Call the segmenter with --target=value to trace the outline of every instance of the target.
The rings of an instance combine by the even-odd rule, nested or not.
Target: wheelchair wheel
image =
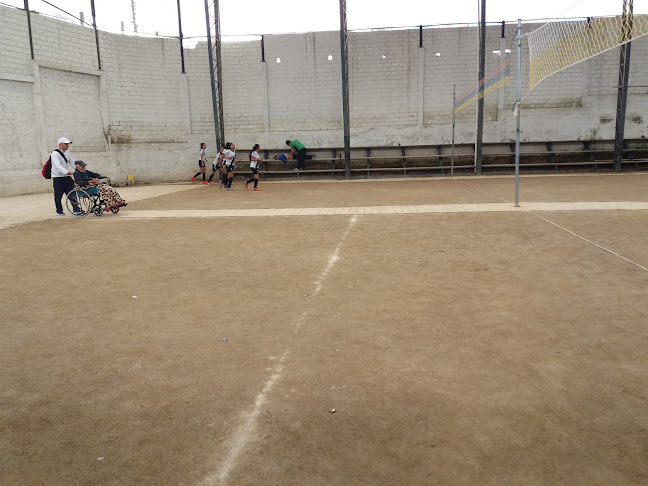
[[[104,210],[102,206],[100,205],[98,205],[94,207],[93,211],[95,215],[95,216],[99,217],[103,216]]]
[[[115,214],[119,212],[119,207],[112,207],[111,205],[110,210],[111,212]]]
[[[65,198],[65,205],[68,212],[74,216],[83,217],[90,213],[92,210],[93,204],[91,196],[86,191],[79,189],[75,189],[68,193]],[[77,202],[79,210],[79,212],[75,213],[73,202]]]

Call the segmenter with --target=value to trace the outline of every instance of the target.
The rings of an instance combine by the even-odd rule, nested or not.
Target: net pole
[[[453,84],[453,102],[452,107],[453,107],[452,130],[452,137],[451,160],[451,178],[453,177],[454,161],[455,134],[456,112],[455,103],[456,105],[456,84]]]
[[[515,198],[514,207],[519,207],[519,172],[520,150],[520,119],[521,79],[521,19],[518,19],[517,32],[517,78],[516,101],[515,111],[516,117],[516,137],[515,160]]]

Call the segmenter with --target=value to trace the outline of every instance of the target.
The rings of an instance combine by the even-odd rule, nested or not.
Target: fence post
[[[24,6],[27,16],[28,29],[31,55],[31,59],[33,60],[35,59],[34,54],[33,41],[30,15],[29,4],[28,0],[24,0]]]
[[[484,103],[484,86],[483,81],[485,74],[485,55],[486,33],[486,0],[481,0],[481,18],[479,26],[480,35],[479,46],[479,65],[477,113],[477,132],[475,152],[475,173],[480,176],[482,167],[483,133]]]
[[[346,0],[339,0],[340,8],[340,28],[341,66],[343,109],[344,152],[345,158],[345,178],[350,180],[350,140],[349,91],[348,68],[348,38],[347,23]]]
[[[98,70],[102,70],[101,64],[100,53],[99,43],[98,36],[98,32],[96,22],[96,18],[95,5],[94,0],[91,0],[91,8],[93,20],[93,26],[95,34],[96,46],[98,62]]]
[[[182,74],[185,74],[185,64],[184,60],[183,41],[183,36],[181,20],[181,15],[180,0],[177,0],[178,17],[179,31],[180,48],[181,58],[181,64]]]
[[[629,77],[630,63],[631,43],[633,23],[633,0],[624,0],[623,7],[622,41],[627,42],[620,47],[620,55],[618,83],[615,136],[614,155],[614,171],[622,171],[623,145],[627,99],[627,91]],[[625,9],[627,4],[628,10]]]

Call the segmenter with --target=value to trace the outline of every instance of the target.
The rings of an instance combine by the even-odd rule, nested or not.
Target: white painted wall
[[[207,142],[209,156],[216,154],[207,50],[204,43],[185,51],[186,74],[182,74],[178,40],[147,39],[100,32],[101,71],[98,66],[92,29],[32,14],[35,60],[31,60],[26,15],[24,11],[0,6],[0,137],[7,142],[0,164],[0,196],[50,190],[50,183],[40,177],[40,168],[61,135],[71,138],[74,158],[86,160],[92,169],[121,182],[131,173],[141,182],[186,180],[195,170],[199,142]],[[424,29],[423,48],[419,48],[419,30],[353,33],[349,35],[350,111],[352,147],[447,144],[451,140],[452,86],[456,82],[458,95],[476,84],[478,59],[476,28]],[[261,41],[222,44],[225,136],[244,150],[259,142],[264,149],[283,150],[286,138],[298,138],[311,148],[339,148],[343,145],[339,32],[265,36],[265,63],[261,62]],[[525,101],[522,122],[523,141],[613,139],[619,54],[617,49],[556,74],[539,85]],[[484,136],[486,142],[513,141],[515,121],[511,111],[515,94],[515,26],[509,25],[502,40],[500,25],[487,28],[487,73],[502,59],[491,54],[493,50],[512,48],[512,85],[486,97]],[[626,138],[648,137],[648,64],[641,62],[648,53],[648,39],[633,41],[631,79],[626,128]],[[475,104],[457,115],[457,143],[473,143],[475,135]],[[523,46],[523,86],[528,86],[528,50]],[[536,26],[524,25],[527,32]]]

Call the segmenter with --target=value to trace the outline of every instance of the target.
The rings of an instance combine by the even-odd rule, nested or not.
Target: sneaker
[[[81,211],[74,211],[73,214],[75,216],[79,216],[83,215],[83,212]]]
[[[248,187],[248,183],[246,182],[244,182],[244,185],[247,190]]]
[[[64,217],[65,213],[62,211],[56,211],[57,216],[58,215],[63,215]]]
[[[207,181],[202,181],[202,184],[208,185],[211,184]]]
[[[219,181],[219,188],[222,188],[223,184],[223,182],[221,181]]]
[[[254,191],[260,191],[260,189],[258,188],[254,188]]]
[[[195,178],[193,175],[191,178],[192,183],[195,183]]]
[[[293,171],[298,171],[301,169],[295,168],[294,167]]]
[[[229,191],[230,191],[234,190],[230,187],[225,188]]]

